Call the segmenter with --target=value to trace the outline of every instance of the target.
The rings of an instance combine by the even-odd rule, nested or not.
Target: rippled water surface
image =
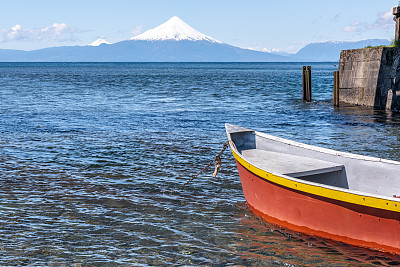
[[[302,142],[335,149],[400,160],[400,116],[394,113],[351,107],[332,108],[331,101],[334,63],[312,64],[313,103],[303,104],[301,98],[301,63],[266,64],[200,64],[190,63],[168,64],[123,64],[0,63],[0,202],[0,265],[129,265],[133,266],[164,265],[283,265],[315,265],[332,266],[355,265],[397,265],[400,261],[398,257],[295,233],[267,223],[251,213],[247,208],[232,155],[227,150],[223,155],[223,168],[216,179],[212,177],[212,169],[182,188],[178,188],[211,161],[226,141],[224,123],[231,123]]]

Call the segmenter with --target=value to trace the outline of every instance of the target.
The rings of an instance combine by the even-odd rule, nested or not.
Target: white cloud
[[[378,18],[372,23],[364,23],[357,21],[354,22],[348,26],[344,27],[343,30],[345,32],[359,32],[373,30],[385,30],[393,28],[394,23],[393,18],[392,12],[391,10],[386,12],[382,12],[378,14]]]
[[[141,33],[142,29],[142,25],[139,25],[135,27],[134,28],[131,32],[132,35],[135,36]]]
[[[350,25],[343,28],[343,31],[346,32],[357,32],[361,30],[362,29],[361,25],[362,25],[359,21],[355,21],[357,22],[354,22]]]
[[[14,26],[10,29],[4,29],[0,30],[0,42],[9,42],[14,41],[27,42],[50,41],[62,42],[69,41],[77,41],[79,40],[73,35],[82,31],[74,27],[70,27],[64,23],[54,23],[53,25],[42,27],[44,28],[24,28],[18,24]]]
[[[385,13],[381,13],[378,15],[378,19],[375,21],[374,26],[377,28],[387,29],[388,28],[392,28],[394,23],[392,11],[389,11]]]

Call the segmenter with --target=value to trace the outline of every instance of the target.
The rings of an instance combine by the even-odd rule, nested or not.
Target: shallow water
[[[0,63],[0,172],[0,213],[1,265],[130,265],[134,266],[163,265],[315,265],[332,266],[355,265],[397,265],[400,258],[292,232],[267,223],[251,213],[247,208],[232,155],[227,150],[223,155],[223,167],[217,178],[212,177],[212,169],[182,188],[178,188],[210,162],[226,142],[224,123],[231,123],[302,142],[357,153],[400,160],[400,118],[399,114],[356,107],[333,108],[331,102],[333,72],[336,68],[333,63],[312,64],[313,102],[305,105],[301,100],[301,67],[306,63],[156,63],[135,64],[123,63]]]

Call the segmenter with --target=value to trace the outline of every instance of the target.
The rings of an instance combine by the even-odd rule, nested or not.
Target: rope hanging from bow
[[[219,154],[217,154],[213,160],[206,166],[195,175],[193,175],[191,179],[189,179],[186,183],[179,187],[179,189],[182,189],[184,187],[196,178],[202,173],[208,169],[214,162],[215,164],[215,169],[213,175],[213,177],[216,177],[218,172],[222,165],[221,156],[226,149],[229,145],[228,143],[224,143],[223,146],[223,147]]]

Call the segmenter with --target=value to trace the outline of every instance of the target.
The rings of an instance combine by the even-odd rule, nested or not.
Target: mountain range
[[[130,39],[112,44],[106,41],[103,37],[86,46],[67,46],[47,48],[29,51],[5,49],[0,49],[0,62],[277,62],[322,61],[339,61],[340,50],[347,49],[360,48],[368,46],[385,45],[389,44],[388,40],[375,39],[356,42],[329,42],[309,44],[295,54],[275,54],[271,52],[264,52],[241,48],[224,43],[202,33],[193,28],[178,17],[174,16],[166,22],[155,28],[149,30]]]
[[[338,61],[340,54],[341,50],[364,48],[370,46],[379,46],[384,45],[388,46],[392,43],[388,40],[382,39],[371,39],[354,42],[342,42],[332,41],[317,43],[312,43],[307,45],[301,49],[295,54],[289,56],[295,57],[297,59],[316,61]]]

